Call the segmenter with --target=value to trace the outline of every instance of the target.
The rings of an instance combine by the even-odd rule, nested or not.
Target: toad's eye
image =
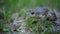
[[[35,12],[30,13],[33,15],[34,13]]]

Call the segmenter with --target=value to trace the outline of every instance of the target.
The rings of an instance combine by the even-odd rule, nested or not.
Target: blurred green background
[[[21,9],[23,8],[23,10],[27,10],[23,7],[31,8],[33,8],[37,6],[44,6],[54,8],[58,8],[59,10],[60,6],[60,0],[0,0],[0,12],[3,13],[4,13],[4,21],[6,21],[7,20],[8,22],[12,14],[13,13],[17,11],[20,13],[22,12]],[[22,15],[24,14],[19,14]]]

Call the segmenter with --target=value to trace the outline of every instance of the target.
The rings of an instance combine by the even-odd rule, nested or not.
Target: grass
[[[36,19],[36,18],[34,18],[35,16],[32,15],[32,16],[27,16],[26,18],[28,19],[27,19],[25,24],[26,24],[26,27],[28,28],[28,27],[31,27],[32,28],[32,31],[34,34],[39,34],[43,32],[43,30],[41,26],[42,23],[44,26],[47,26],[47,28],[48,30],[46,30],[46,32],[43,33],[46,34],[50,33],[49,28],[51,27],[52,23],[51,21],[46,21],[43,23],[41,22],[41,19]],[[33,17],[32,16],[33,16]],[[35,21],[35,22],[34,22]]]
[[[0,21],[2,25],[1,26],[3,28],[4,25],[3,24],[5,24],[5,23],[10,23],[11,17],[13,13],[16,12],[16,9],[20,16],[24,16],[27,10],[27,8],[30,8],[31,9],[37,6],[43,5],[42,6],[52,7],[51,8],[60,8],[60,0],[0,0],[0,10],[2,10],[2,11],[0,11],[1,12],[4,14],[4,19],[2,21]],[[33,29],[34,33],[38,33],[39,34],[37,31],[39,30],[39,32],[41,32],[41,28],[39,24],[39,22],[36,25],[32,24],[33,21],[32,20],[34,20],[34,16],[32,16],[32,18],[31,17],[27,17],[26,25],[32,27],[32,29]],[[48,23],[46,22],[46,23],[44,23],[44,25],[48,26],[48,27],[51,26],[51,23]],[[24,7],[27,7],[27,8]],[[35,30],[36,29],[36,30]],[[39,29],[40,29],[40,30]],[[35,30],[35,31],[34,30]]]

